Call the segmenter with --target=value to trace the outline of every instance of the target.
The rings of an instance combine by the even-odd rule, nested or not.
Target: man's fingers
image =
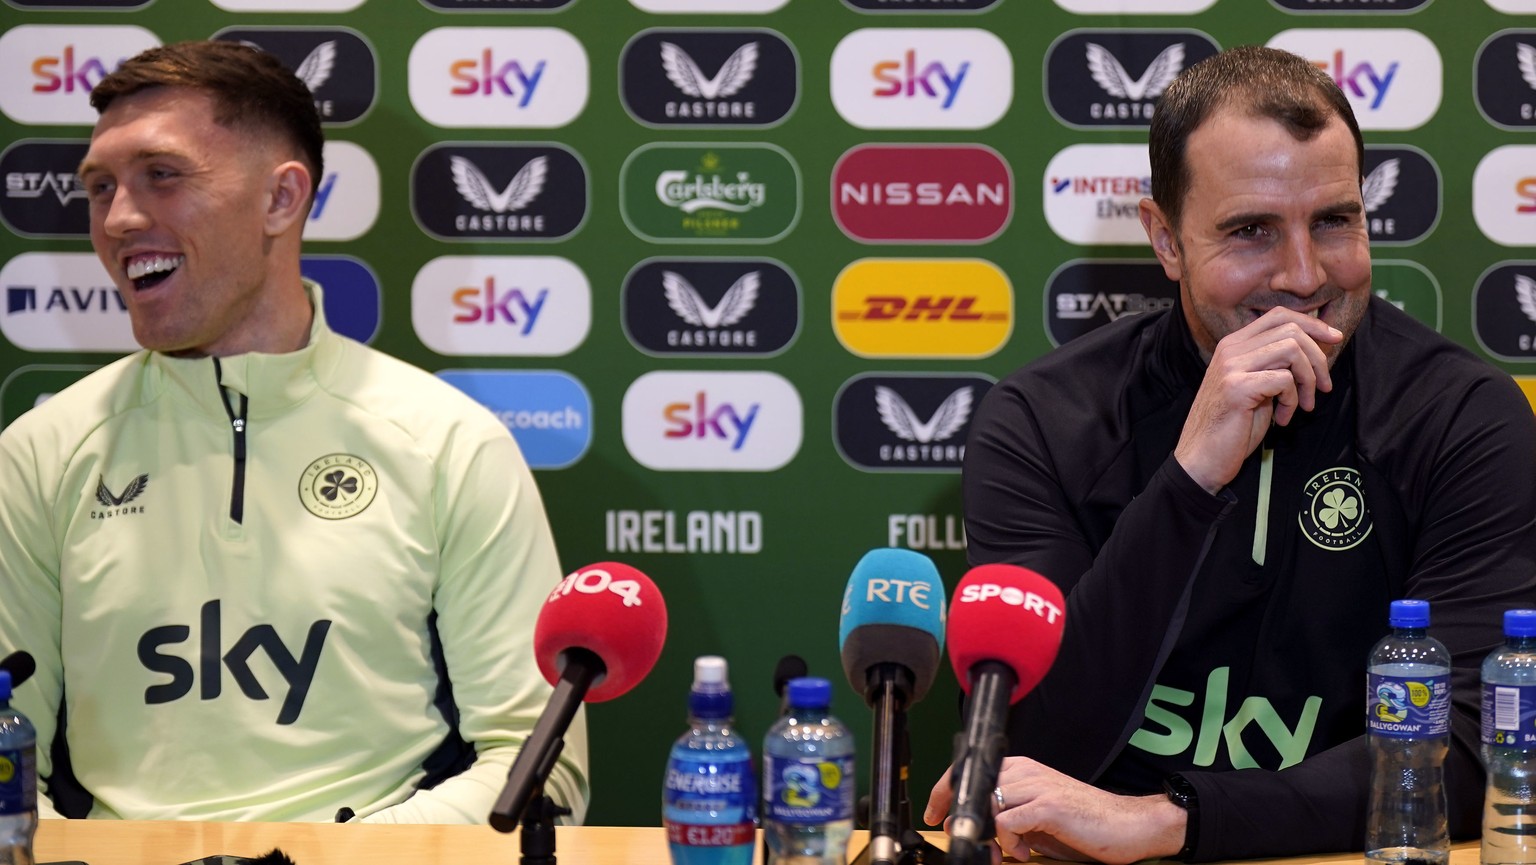
[[[933,787],[923,815],[924,822],[928,825],[937,825],[949,811],[952,800],[952,792],[950,782],[952,767],[947,769]]]

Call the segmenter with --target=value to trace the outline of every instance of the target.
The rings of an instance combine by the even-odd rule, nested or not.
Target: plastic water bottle
[[[1483,686],[1481,722],[1482,757],[1488,774],[1482,825],[1481,862],[1485,865],[1523,865],[1536,862],[1536,790],[1533,786],[1533,776],[1536,772],[1536,609],[1508,610],[1504,616],[1505,644],[1485,658],[1481,672]]]
[[[844,865],[852,824],[855,791],[854,739],[847,727],[830,713],[831,683],[825,678],[807,677],[794,679],[788,683],[789,714],[771,726],[764,745],[765,829],[770,865]]]
[[[38,819],[36,798],[35,729],[29,720],[10,706],[12,688],[10,671],[0,670],[0,865],[34,865],[33,842]]]
[[[717,656],[704,656],[695,660],[693,683],[689,699],[689,729],[672,747],[664,785],[663,818],[673,865],[751,865],[756,839],[756,784],[750,750],[732,726],[733,697],[728,683],[726,660]]]
[[[1449,859],[1446,794],[1443,782],[1443,764],[1449,745],[1450,656],[1443,644],[1426,634],[1429,623],[1429,604],[1421,600],[1392,601],[1390,616],[1391,633],[1375,645],[1368,660],[1367,729],[1372,766],[1364,855],[1367,862],[1381,862],[1444,865]]]

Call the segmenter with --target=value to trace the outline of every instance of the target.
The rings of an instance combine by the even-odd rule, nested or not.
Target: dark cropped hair
[[[1170,85],[1156,106],[1149,133],[1152,198],[1176,230],[1190,185],[1190,171],[1185,156],[1188,139],[1217,109],[1235,105],[1253,116],[1275,119],[1298,141],[1307,141],[1325,127],[1332,116],[1342,118],[1356,143],[1357,173],[1363,176],[1364,144],[1354,113],[1342,91],[1323,69],[1290,52],[1259,46],[1238,46],[1191,66]],[[1231,142],[1232,147],[1241,147],[1243,142]]]
[[[323,167],[323,135],[313,96],[307,86],[271,54],[235,41],[189,41],[151,48],[131,58],[97,84],[89,96],[92,107],[104,114],[115,99],[159,86],[189,87],[209,93],[216,105],[214,120],[224,128],[252,134],[278,133],[294,144],[312,173],[315,188],[321,182]]]

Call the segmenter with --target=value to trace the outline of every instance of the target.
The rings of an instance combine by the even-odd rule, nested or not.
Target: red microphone
[[[1060,646],[1065,619],[1065,602],[1058,586],[1033,571],[1013,565],[989,564],[971,569],[958,583],[949,611],[946,636],[951,664],[968,699],[965,733],[957,735],[952,780],[955,795],[952,810],[950,860],[958,865],[991,860],[983,842],[994,834],[992,795],[1008,743],[1005,731],[1008,708],[1035,687],[1053,664]]]
[[[649,673],[660,656],[667,630],[667,614],[663,598],[654,583],[640,571],[620,563],[604,562],[582,568],[565,577],[548,596],[537,620],[534,635],[535,657],[541,673],[556,689],[508,772],[508,780],[489,817],[490,825],[502,832],[512,832],[537,796],[564,746],[563,737],[580,703],[608,701],[629,691]]]

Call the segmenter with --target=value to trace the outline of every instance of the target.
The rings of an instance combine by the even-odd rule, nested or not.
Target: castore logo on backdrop
[[[1194,30],[1111,30],[1073,30],[1060,35],[1048,49],[1045,64],[1047,106],[1060,122],[1076,128],[1146,127],[1153,117],[1155,102],[1170,83],[1185,69],[1219,52],[1219,46],[1205,33]]]

